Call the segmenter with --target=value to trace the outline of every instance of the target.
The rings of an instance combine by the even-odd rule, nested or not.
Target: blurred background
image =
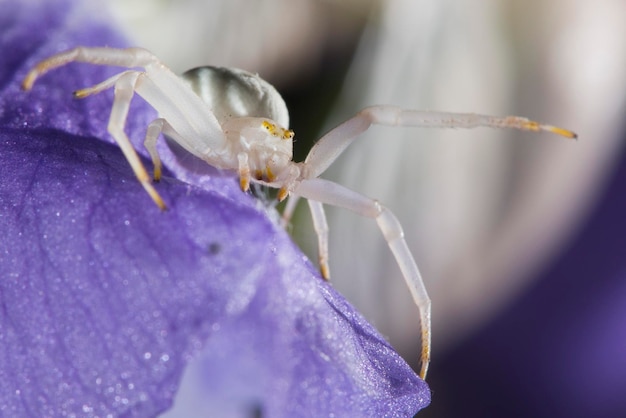
[[[112,15],[136,45],[148,48],[178,73],[199,65],[234,66],[258,73],[281,90],[291,111],[291,127],[296,133],[296,159],[303,160],[314,139],[369,104],[393,104],[409,108],[524,116],[578,132],[578,142],[544,134],[482,129],[465,131],[375,127],[354,143],[324,176],[381,201],[399,217],[431,296],[433,307],[433,361],[428,379],[433,391],[432,405],[418,416],[445,417],[531,416],[536,417],[626,417],[626,223],[621,219],[626,211],[626,169],[624,107],[626,95],[626,3],[621,0],[518,0],[470,2],[458,0],[112,0]],[[395,262],[374,221],[329,207],[331,273],[333,284],[361,311],[417,370],[419,363],[419,318]],[[301,204],[291,227],[298,243],[316,261],[316,243],[306,206]]]

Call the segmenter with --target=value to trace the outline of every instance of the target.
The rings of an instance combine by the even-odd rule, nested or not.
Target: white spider
[[[333,182],[318,178],[352,142],[361,133],[373,125],[455,128],[492,127],[551,132],[570,138],[577,137],[573,132],[518,117],[496,117],[481,115],[409,110],[388,106],[376,106],[365,108],[320,138],[302,163],[292,162],[292,140],[294,133],[288,129],[289,118],[285,103],[275,88],[256,75],[237,69],[206,67],[191,70],[179,77],[164,65],[149,51],[139,48],[122,49],[78,47],[53,56],[37,64],[24,79],[22,87],[29,91],[39,76],[50,70],[75,61],[101,65],[120,66],[129,68],[140,67],[143,71],[131,69],[120,73],[94,86],[76,91],[75,96],[81,98],[114,87],[115,95],[108,126],[109,132],[118,143],[140,182],[160,209],[166,208],[124,130],[125,123],[131,99],[135,91],[159,112],[160,116],[148,126],[145,144],[154,164],[154,180],[161,177],[161,162],[156,149],[156,141],[160,133],[170,137],[192,154],[217,168],[237,171],[242,191],[248,191],[251,182],[279,189],[278,199],[282,200],[290,195],[307,198],[318,239],[321,274],[328,279],[328,230],[322,204],[329,204],[345,208],[363,216],[375,219],[397,262],[420,312],[422,345],[420,377],[425,379],[430,357],[430,321],[431,304],[417,266],[404,239],[401,225],[390,210],[373,200]]]

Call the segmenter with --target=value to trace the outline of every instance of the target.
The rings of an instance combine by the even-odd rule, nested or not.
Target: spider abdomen
[[[270,84],[257,75],[239,69],[209,66],[205,66],[192,69],[184,73],[180,76],[191,88],[197,94],[209,105],[222,126],[225,120],[235,117],[254,117],[269,118],[284,127],[289,127],[289,117],[286,105],[278,91]]]

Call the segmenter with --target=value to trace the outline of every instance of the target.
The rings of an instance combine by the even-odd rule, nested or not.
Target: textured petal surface
[[[83,10],[56,1],[52,7],[8,4],[0,23],[0,48],[5,52],[0,67],[0,380],[0,414],[4,416],[112,416],[151,417],[169,408],[187,364],[195,356],[200,380],[197,387],[206,397],[205,412],[223,416],[248,416],[254,412],[269,416],[411,416],[430,402],[429,389],[383,339],[341,296],[325,283],[283,230],[277,227],[262,204],[239,191],[234,177],[206,169],[211,174],[191,186],[183,176],[167,176],[157,187],[171,210],[161,213],[140,186],[118,148],[111,144],[105,131],[112,95],[106,93],[79,101],[71,99],[71,91],[101,81],[116,69],[74,64],[45,75],[28,94],[19,90],[19,82],[29,67],[43,57],[78,44],[124,46],[125,42]],[[156,115],[139,101],[134,107],[127,131],[134,139],[142,138],[145,126]],[[163,159],[176,168],[172,156]]]

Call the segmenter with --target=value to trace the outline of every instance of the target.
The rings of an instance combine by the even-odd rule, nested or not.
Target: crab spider
[[[154,165],[154,180],[161,177],[161,161],[156,149],[156,141],[161,133],[174,140],[190,153],[217,168],[237,171],[242,191],[248,191],[251,182],[279,189],[278,199],[282,200],[291,195],[308,199],[315,229],[318,235],[319,257],[322,275],[328,279],[328,229],[322,204],[328,204],[344,208],[363,216],[375,219],[397,262],[420,312],[422,344],[420,378],[425,379],[430,359],[431,321],[431,303],[417,266],[404,239],[401,225],[391,211],[376,201],[335,183],[319,177],[352,142],[358,135],[374,125],[453,128],[493,127],[550,132],[570,138],[577,137],[572,132],[519,117],[497,117],[482,115],[410,110],[389,106],[367,107],[320,138],[302,163],[292,162],[292,140],[294,133],[288,129],[289,115],[282,97],[271,85],[256,75],[237,69],[203,67],[188,71],[180,77],[176,75],[147,50],[139,48],[122,49],[78,47],[53,56],[37,64],[25,77],[22,86],[25,90],[31,89],[37,78],[50,70],[75,61],[101,65],[120,66],[128,69],[94,86],[75,91],[75,96],[81,98],[114,87],[114,100],[107,129],[119,145],[141,184],[159,208],[165,209],[166,205],[151,183],[151,179],[124,131],[124,127],[132,96],[137,93],[159,112],[160,117],[149,125],[144,143]]]

